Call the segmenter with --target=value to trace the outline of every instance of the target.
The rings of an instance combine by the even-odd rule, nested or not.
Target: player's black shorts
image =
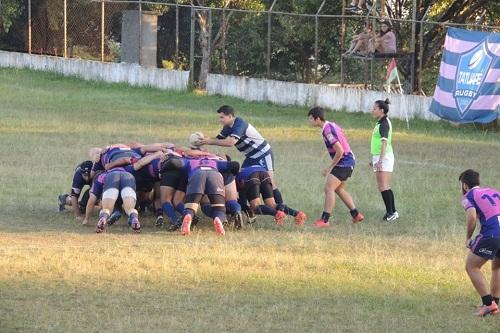
[[[161,175],[161,180],[160,185],[163,186],[171,187],[182,192],[186,192],[187,184],[187,174],[184,170],[178,169],[165,170]]]
[[[154,178],[148,177],[143,176],[137,173],[135,177],[136,181],[136,190],[142,192],[150,192],[153,188],[156,181]]]
[[[186,194],[199,194],[216,195],[220,195],[224,196],[225,194],[224,184],[222,176],[218,171],[214,170],[198,170],[194,172],[189,180],[186,192]]]
[[[250,201],[260,197],[261,194],[264,199],[272,198],[274,196],[273,191],[271,179],[268,173],[269,172],[259,171],[251,174],[249,178],[245,183],[244,189],[247,199]]]
[[[493,237],[485,236],[479,233],[471,244],[470,249],[472,253],[485,259],[490,260],[495,258],[500,258],[500,236]]]
[[[331,174],[337,178],[342,181],[346,181],[349,177],[351,177],[353,171],[353,167],[339,167],[337,166],[332,169]]]
[[[223,172],[225,173],[221,173],[223,177],[224,184],[225,186],[228,185],[235,180],[235,175],[231,174],[233,173],[229,173]]]

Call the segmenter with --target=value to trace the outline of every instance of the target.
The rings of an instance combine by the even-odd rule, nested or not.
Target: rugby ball
[[[193,132],[189,137],[189,145],[195,147],[197,147],[202,146],[199,143],[200,140],[204,139],[204,134],[200,132]]]

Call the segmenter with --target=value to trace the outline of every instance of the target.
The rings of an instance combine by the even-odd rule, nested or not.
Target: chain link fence
[[[63,57],[95,60],[107,62],[121,62],[124,54],[124,40],[121,34],[130,32],[123,23],[125,12],[132,11],[139,13],[138,31],[144,31],[146,15],[155,16],[155,23],[150,27],[156,34],[154,64],[159,68],[191,70],[192,83],[201,82],[208,72],[233,75],[311,83],[341,84],[383,90],[389,59],[384,59],[341,57],[349,47],[351,37],[370,23],[376,30],[382,14],[376,10],[360,15],[345,11],[346,1],[318,1],[308,12],[300,13],[289,12],[293,5],[287,1],[273,1],[271,6],[265,10],[242,10],[193,6],[181,1],[99,0],[23,0],[23,16],[12,26],[12,35],[2,38],[11,42],[0,44],[2,49]],[[398,43],[398,67],[408,93],[420,88],[419,93],[431,93],[438,72],[442,44],[447,31],[444,23],[398,19],[391,19]],[[469,24],[467,28],[498,32],[499,27]],[[145,37],[139,32],[138,47],[146,47]],[[145,57],[140,52],[137,62],[142,63]]]

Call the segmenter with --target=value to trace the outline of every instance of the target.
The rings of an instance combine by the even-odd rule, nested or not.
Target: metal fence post
[[[327,0],[323,0],[315,16],[315,35],[314,56],[314,65],[315,71],[314,78],[314,82],[317,83],[318,79],[318,53],[319,27],[319,19],[318,15],[319,15],[326,1]]]
[[[141,67],[142,63],[142,23],[142,0],[139,0],[139,64]]]
[[[178,0],[176,0],[176,13],[175,20],[176,18],[175,31],[175,61],[177,62],[179,61],[178,57],[179,59],[179,9]]]
[[[195,39],[194,41],[195,35],[195,12],[194,7],[191,7],[191,12],[190,33],[190,69],[189,82],[191,86],[192,88],[194,84],[194,49]]]
[[[267,70],[267,78],[270,79],[271,77],[270,63],[271,61],[271,14],[273,10],[274,5],[276,4],[277,0],[274,0],[271,6],[267,12],[268,16],[267,46],[266,64]]]
[[[416,36],[415,37],[416,31],[416,13],[417,7],[416,0],[413,0],[412,17],[412,31],[411,44],[412,42],[411,51],[411,61],[410,82],[410,92],[411,94],[414,90],[415,80],[415,72],[416,56],[415,52]]]
[[[105,52],[105,48],[104,50],[105,44],[105,1],[103,0],[101,3],[101,62],[104,62]]]
[[[32,52],[32,25],[31,6],[31,0],[28,0],[28,53],[31,54]]]
[[[267,45],[266,60],[267,78],[269,79],[271,78],[270,69],[270,63],[271,43],[271,14],[272,13],[268,12],[268,22],[267,41]]]
[[[64,58],[67,58],[67,0],[64,0],[64,30],[64,46],[63,54]]]
[[[211,46],[212,40],[212,11],[213,10],[209,9],[208,16],[208,55],[207,72],[207,76],[210,72],[211,66],[212,44]]]

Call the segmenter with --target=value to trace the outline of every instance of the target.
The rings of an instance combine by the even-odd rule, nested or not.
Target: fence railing
[[[382,88],[388,61],[380,61],[370,64],[370,82],[367,82],[367,65],[363,58],[350,59],[343,65],[342,53],[346,50],[351,36],[367,24],[373,24],[385,14],[372,8],[362,15],[348,13],[345,8],[347,1],[337,2],[318,0],[318,6],[310,13],[287,12],[283,1],[274,0],[268,8],[252,9],[218,8],[196,6],[175,1],[167,2],[132,0],[94,0],[82,1],[60,0],[39,0],[35,9],[30,0],[25,0],[27,8],[27,31],[23,31],[25,42],[24,52],[72,58],[90,59],[105,62],[120,62],[123,54],[123,12],[133,10],[139,13],[138,31],[142,32],[146,23],[143,16],[152,14],[157,18],[156,66],[166,68],[189,69],[191,73],[190,83],[202,85],[208,73],[216,73],[313,83],[360,84],[377,89]],[[436,22],[424,19],[415,20],[416,0],[404,18],[389,18],[398,39],[398,51],[406,54],[406,61],[401,61],[400,71],[405,79],[407,92],[421,91],[434,85],[437,74],[442,42],[448,26],[460,26],[472,29],[500,31],[500,27],[480,25],[476,22],[467,24]],[[146,43],[143,33],[139,33],[138,47],[141,51]],[[136,62],[143,64],[145,55],[140,51]]]

